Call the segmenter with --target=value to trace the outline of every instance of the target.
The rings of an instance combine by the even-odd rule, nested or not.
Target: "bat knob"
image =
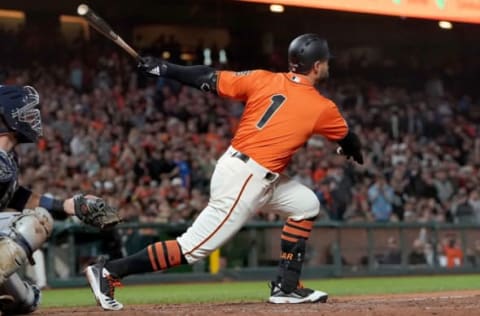
[[[89,8],[86,4],[82,4],[78,6],[77,11],[78,15],[82,16],[86,15],[89,10]]]

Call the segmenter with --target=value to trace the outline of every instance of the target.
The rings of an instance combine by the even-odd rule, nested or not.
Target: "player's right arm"
[[[332,100],[325,99],[322,105],[323,109],[320,114],[314,126],[314,133],[322,135],[331,141],[337,142],[340,146],[340,151],[337,152],[344,155],[348,158],[352,157],[358,164],[363,164],[363,156],[361,150],[361,143],[359,137],[354,132],[350,130],[347,123],[335,104]]]

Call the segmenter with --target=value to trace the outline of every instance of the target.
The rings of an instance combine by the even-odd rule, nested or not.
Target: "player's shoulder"
[[[9,181],[15,176],[16,172],[16,168],[15,163],[8,153],[0,148],[0,182],[7,182]]]
[[[233,72],[233,75],[237,77],[266,77],[271,76],[276,74],[272,72],[267,70],[259,69],[253,69],[251,70],[246,70]]]

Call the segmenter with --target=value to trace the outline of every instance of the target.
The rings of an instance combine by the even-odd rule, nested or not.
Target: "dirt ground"
[[[432,315],[436,316],[475,315],[480,315],[480,291],[464,291],[416,294],[386,295],[346,297],[330,298],[326,304],[277,305],[266,303],[230,303],[190,304],[142,305],[126,306],[123,311],[106,312],[97,307],[71,308],[59,308],[41,309],[32,315],[61,316],[65,315],[78,316],[82,315],[97,316],[106,316],[113,315],[117,316],[130,315],[227,315],[231,316],[240,315],[290,315],[349,316],[354,315],[377,316],[417,316]]]

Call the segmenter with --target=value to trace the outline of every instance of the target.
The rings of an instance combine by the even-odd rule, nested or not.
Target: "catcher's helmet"
[[[327,41],[316,34],[308,33],[299,36],[292,40],[289,46],[288,51],[289,70],[296,73],[307,74],[311,69],[316,61],[323,61],[328,60],[331,56],[329,50]]]
[[[39,94],[32,86],[20,86],[0,85],[0,116],[3,120],[7,128],[0,128],[0,132],[14,132],[18,142],[21,143],[25,143],[36,142],[42,134],[42,125],[40,111],[36,107],[39,103]]]

